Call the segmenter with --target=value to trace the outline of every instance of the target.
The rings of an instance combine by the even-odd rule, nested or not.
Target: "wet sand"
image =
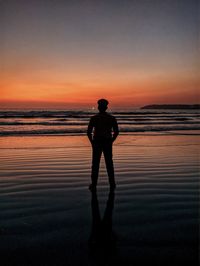
[[[2,265],[127,265],[198,265],[198,244],[199,228],[198,224],[199,192],[198,188],[199,174],[199,164],[198,147],[199,135],[141,135],[124,135],[119,137],[114,146],[114,159],[117,189],[110,195],[104,160],[101,164],[97,193],[92,195],[88,189],[90,181],[91,150],[87,138],[83,136],[52,136],[0,137],[1,176],[0,181],[0,248]]]

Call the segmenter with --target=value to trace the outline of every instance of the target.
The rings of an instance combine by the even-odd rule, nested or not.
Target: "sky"
[[[73,107],[94,106],[99,98],[107,98],[113,107],[136,107],[149,104],[190,103],[198,103],[198,73],[197,69],[198,63],[198,0],[114,0],[67,0],[0,0],[0,55],[2,59],[0,63],[0,88],[1,92],[0,103],[1,107],[42,107],[46,108],[55,107]]]

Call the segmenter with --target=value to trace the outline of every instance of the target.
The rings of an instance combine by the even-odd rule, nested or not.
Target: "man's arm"
[[[119,130],[117,121],[114,117],[113,128],[113,134],[112,141],[114,142],[119,134]]]
[[[92,144],[92,139],[93,141],[92,136],[93,126],[94,128],[92,119],[91,117],[89,124],[88,123],[87,135],[89,139],[89,140]]]

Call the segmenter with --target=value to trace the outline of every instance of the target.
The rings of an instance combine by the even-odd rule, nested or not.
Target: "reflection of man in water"
[[[99,113],[91,117],[88,127],[87,134],[90,141],[92,145],[93,150],[92,161],[92,171],[91,178],[92,182],[88,189],[95,190],[96,188],[98,177],[100,160],[102,152],[103,152],[106,164],[107,171],[109,179],[110,187],[111,189],[115,189],[116,185],[115,186],[114,170],[112,156],[112,144],[117,137],[119,133],[118,126],[117,122],[114,116],[111,115],[106,112],[108,103],[108,101],[104,99],[98,100],[98,105]]]
[[[92,219],[92,228],[89,240],[90,255],[94,265],[115,265],[114,262],[117,254],[116,251],[116,236],[112,228],[112,217],[114,206],[114,190],[110,190],[103,218],[101,218],[98,200],[96,191],[92,191],[91,195],[92,195],[91,201]]]

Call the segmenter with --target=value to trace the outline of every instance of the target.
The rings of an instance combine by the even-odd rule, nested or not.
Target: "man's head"
[[[97,103],[98,103],[98,108],[100,112],[105,112],[106,111],[108,107],[106,106],[110,103],[105,99],[99,99]]]

